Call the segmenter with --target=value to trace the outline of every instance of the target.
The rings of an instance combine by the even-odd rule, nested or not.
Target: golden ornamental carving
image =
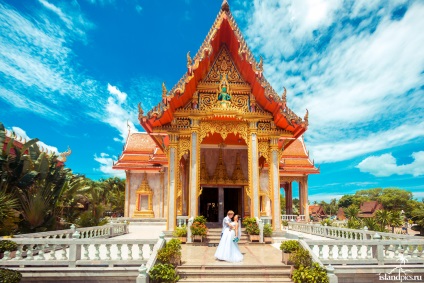
[[[142,182],[139,187],[136,191],[136,204],[134,213],[134,217],[142,217],[149,218],[154,217],[153,206],[153,192],[150,187],[147,180],[147,173],[144,173],[144,177]],[[147,209],[142,209],[141,206],[141,198],[144,198],[142,197],[147,197],[148,205]]]
[[[223,77],[226,77],[229,83],[245,83],[232,60],[230,53],[225,45],[223,45],[216,59],[208,73],[204,81],[209,82],[220,82]]]
[[[269,122],[258,122],[257,127],[258,131],[270,131],[271,129],[271,123]]]
[[[212,110],[222,110],[223,108],[220,103],[222,101],[217,101],[217,95],[210,93],[201,93],[199,96],[199,110],[209,111]],[[243,113],[249,112],[249,95],[243,95],[231,94],[231,104],[225,106],[225,110],[231,110]]]
[[[236,158],[236,162],[232,176],[232,181],[236,183],[247,183],[247,181],[245,177],[241,166],[240,159],[240,153],[237,153]]]
[[[212,178],[216,183],[226,183],[229,179],[227,172],[226,166],[223,160],[223,157],[222,148],[220,148],[219,153],[218,163],[217,163],[214,174]]]
[[[262,156],[266,159],[269,164],[270,162],[270,153],[269,142],[267,141],[261,141],[258,143],[258,147],[259,157]]]
[[[248,144],[248,127],[247,123],[243,122],[213,121],[201,121],[200,125],[199,142],[201,142],[206,136],[210,134],[219,133],[224,140],[225,140],[228,134],[232,133],[236,135],[240,135]]]
[[[292,182],[296,181],[294,182],[302,182],[308,179],[306,178],[308,177],[296,176],[280,176],[280,183]]]
[[[204,184],[208,183],[209,181],[209,176],[206,165],[204,153],[203,155],[202,153],[201,158],[200,175],[200,182]]]

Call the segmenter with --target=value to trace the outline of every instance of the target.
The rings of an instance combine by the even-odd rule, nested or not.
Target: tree
[[[282,215],[287,214],[286,209],[286,203],[285,196],[281,195],[280,196],[280,205],[281,213]]]
[[[393,217],[391,212],[387,210],[378,210],[375,215],[375,217],[376,221],[380,223],[380,228],[381,226],[382,231],[385,231],[385,227],[390,224],[390,222],[392,218]]]
[[[357,220],[360,211],[359,207],[353,204],[346,208],[344,210],[345,215],[350,221],[350,219],[354,219]]]
[[[382,191],[381,195],[372,200],[378,201],[383,205],[384,209],[391,211],[399,211],[404,210],[409,216],[410,212],[408,204],[413,198],[412,192],[397,188],[386,188]]]
[[[419,231],[421,236],[422,234],[424,237],[424,204],[422,203],[419,204],[412,212],[412,218],[411,218],[417,226],[413,226],[411,229],[415,231]]]
[[[391,214],[391,216],[389,220],[389,225],[390,225],[392,229],[392,233],[394,233],[394,229],[403,225],[404,223],[404,218],[400,211],[392,211]]]

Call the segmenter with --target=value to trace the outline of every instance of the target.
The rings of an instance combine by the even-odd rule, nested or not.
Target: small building
[[[337,212],[337,219],[341,221],[345,220],[346,218],[343,208],[344,207],[340,207]]]
[[[316,205],[310,205],[309,207],[309,211],[310,215],[313,220],[317,219],[321,219],[326,217],[327,216],[322,206],[320,205],[314,204]]]
[[[358,217],[363,218],[370,218],[374,217],[376,212],[383,209],[383,205],[377,201],[367,201],[360,204],[360,211],[358,215]]]

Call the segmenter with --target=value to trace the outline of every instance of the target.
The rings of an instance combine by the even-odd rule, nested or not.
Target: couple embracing
[[[220,242],[216,251],[215,256],[217,259],[226,261],[231,262],[240,262],[243,260],[243,256],[240,251],[237,243],[241,237],[241,223],[239,215],[234,215],[234,213],[231,209],[223,220],[223,228]]]

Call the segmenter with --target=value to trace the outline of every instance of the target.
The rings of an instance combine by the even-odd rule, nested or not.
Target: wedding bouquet
[[[233,242],[238,243],[239,242],[239,238],[237,237],[236,236],[233,240]]]

